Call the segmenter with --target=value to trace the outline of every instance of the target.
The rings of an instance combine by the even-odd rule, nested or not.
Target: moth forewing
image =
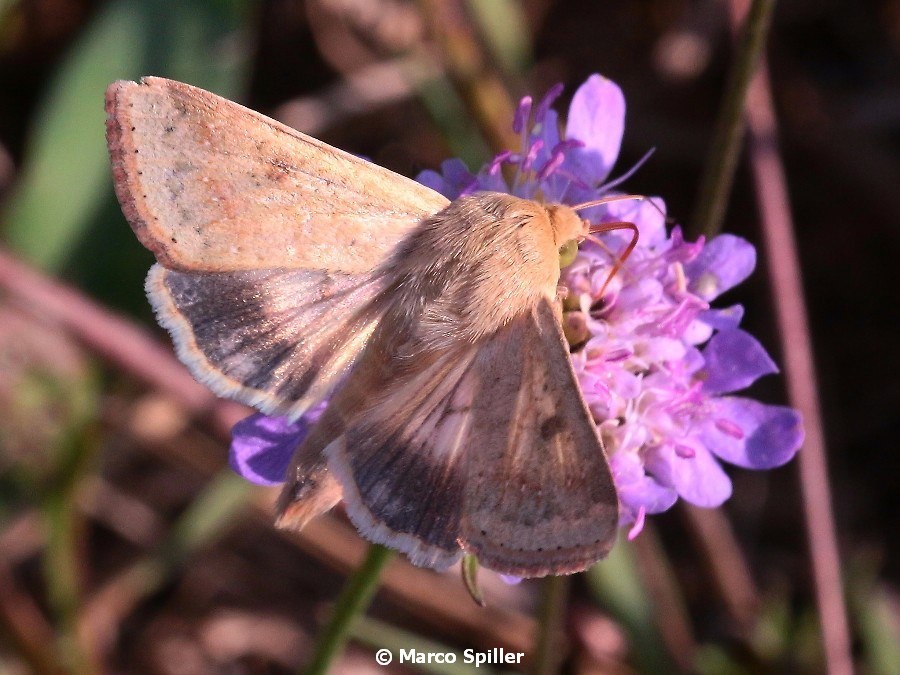
[[[106,90],[107,136],[115,188],[125,215],[141,242],[155,254],[161,266],[147,278],[147,292],[161,322],[171,333],[180,357],[198,378],[216,392],[260,408],[263,412],[296,416],[323,397],[350,368],[378,318],[377,311],[364,312],[379,291],[376,271],[411,229],[449,203],[443,196],[417,183],[313,139],[239,105],[189,85],[159,78],[146,78],[139,82],[115,82]]]
[[[148,77],[139,82],[114,82],[106,91],[107,137],[116,191],[125,215],[141,242],[156,255],[159,262],[172,269],[225,271],[285,268],[321,269],[354,273],[369,272],[379,265],[405,235],[423,219],[446,206],[447,199],[427,187],[330,146],[242,106],[195,87],[162,78]]]
[[[478,451],[470,454],[461,541],[463,548],[476,555],[485,566],[506,573],[526,577],[578,572],[607,554],[614,542],[618,519],[618,499],[599,435],[579,391],[554,306],[543,300],[537,307],[508,326],[480,350],[478,363],[482,387],[473,410],[473,437],[479,440]]]

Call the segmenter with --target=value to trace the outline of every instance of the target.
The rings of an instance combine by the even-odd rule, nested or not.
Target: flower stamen
[[[674,447],[677,456],[686,459],[691,459],[695,458],[696,454],[696,450],[693,448],[684,444],[676,443]]]
[[[725,434],[739,440],[744,439],[745,434],[742,428],[734,422],[730,420],[721,418],[717,418],[714,423],[715,427],[720,431]]]

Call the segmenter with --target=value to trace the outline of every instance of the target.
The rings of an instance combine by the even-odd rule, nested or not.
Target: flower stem
[[[775,0],[753,0],[736,52],[736,59],[729,73],[726,89],[718,116],[714,135],[691,222],[693,230],[712,237],[720,230],[728,202],[740,152],[745,127],[744,108],[747,92],[751,78],[759,63],[769,30]]]
[[[554,673],[558,671],[561,658],[559,639],[562,629],[569,589],[569,576],[549,576],[543,582],[542,595],[535,653],[530,672],[536,675]]]
[[[778,124],[774,109],[767,69],[765,62],[754,79],[748,101],[749,151],[761,221],[773,299],[777,315],[789,400],[803,415],[805,434],[803,449],[798,456],[799,475],[819,618],[826,671],[831,675],[848,675],[854,672],[853,643],[844,596],[840,554],[829,485],[826,442],[817,378],[808,310],[806,306],[786,172],[778,148]]]
[[[84,540],[84,522],[81,514],[75,506],[78,492],[90,472],[92,459],[99,446],[86,419],[74,421],[72,427],[59,442],[60,449],[57,459],[57,479],[44,501],[44,517],[47,530],[47,543],[43,561],[48,593],[48,601],[56,616],[59,631],[58,648],[64,671],[81,675],[100,672],[85,635],[80,632],[78,619],[82,603],[83,579],[86,574],[82,544]],[[94,411],[85,401],[82,414],[89,415]],[[84,398],[91,399],[88,393]]]
[[[300,672],[310,675],[318,675],[327,673],[333,661],[343,650],[349,638],[349,631],[354,620],[369,604],[378,586],[381,571],[393,556],[393,551],[383,546],[374,544],[369,547],[365,560],[349,579],[338,600],[328,624],[320,637],[312,660],[308,667]]]

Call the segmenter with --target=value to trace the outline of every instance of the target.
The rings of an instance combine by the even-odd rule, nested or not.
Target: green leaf
[[[7,243],[24,257],[46,269],[56,271],[62,266],[71,247],[76,244],[91,216],[105,196],[110,179],[104,136],[103,92],[108,84],[124,71],[131,72],[137,68],[142,48],[139,14],[133,2],[113,2],[99,15],[62,65],[34,119],[31,140],[27,148],[24,172],[4,217]]]
[[[467,0],[466,5],[493,55],[508,73],[523,73],[532,61],[532,54],[530,42],[530,29],[521,3],[513,0],[492,0],[488,2],[481,0]]]
[[[669,657],[657,627],[654,609],[649,596],[636,571],[637,565],[631,545],[621,536],[608,558],[594,565],[586,574],[590,587],[598,601],[607,608],[628,633],[632,648],[633,658],[643,672],[676,672],[676,668]]]
[[[141,278],[151,260],[131,233],[118,208],[113,192],[105,139],[104,91],[111,82],[151,74],[179,79],[233,98],[242,87],[249,52],[241,31],[250,3],[227,0],[186,0],[176,3],[160,0],[113,0],[99,13],[71,51],[50,84],[34,120],[19,185],[2,218],[6,240],[22,257],[52,272],[65,274],[102,301],[129,308],[143,304]]]
[[[478,584],[477,575],[479,567],[478,558],[470,554],[465,554],[462,560],[461,569],[463,582],[472,599],[481,607],[485,607],[486,603],[482,592]]]

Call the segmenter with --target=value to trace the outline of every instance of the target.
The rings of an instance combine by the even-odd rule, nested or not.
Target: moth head
[[[580,217],[571,207],[559,204],[547,205],[547,211],[554,234],[554,238],[559,250],[559,260],[561,269],[567,266],[573,262],[577,253],[579,243],[588,232],[589,223]]]

